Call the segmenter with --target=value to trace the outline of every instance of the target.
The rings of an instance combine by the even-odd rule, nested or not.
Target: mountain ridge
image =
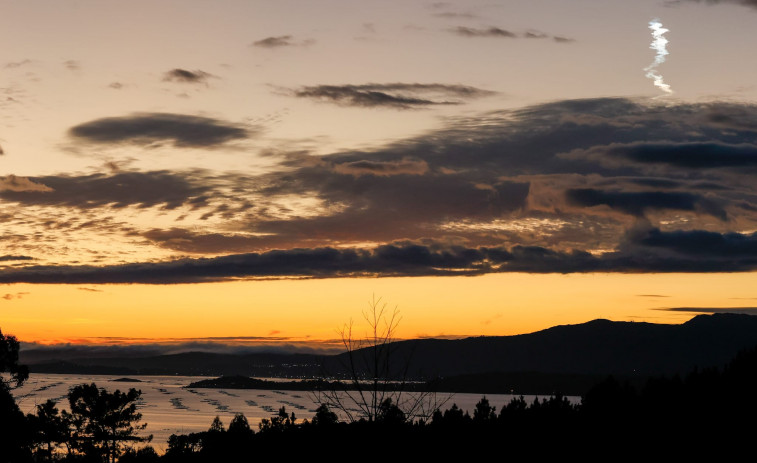
[[[555,326],[531,333],[507,336],[479,336],[454,340],[444,339],[403,340],[392,343],[392,349],[399,359],[409,361],[409,377],[426,378],[499,372],[535,372],[555,374],[614,375],[628,376],[685,373],[693,368],[722,365],[741,350],[757,346],[757,315],[719,313],[695,316],[683,324],[672,325],[643,322],[620,322],[598,319],[578,324]],[[61,373],[94,373],[100,367],[109,374],[170,374],[215,376],[226,375],[303,378],[329,375],[338,376],[345,372],[341,365],[347,361],[346,353],[331,355],[268,353],[228,354],[204,352],[186,352],[182,353],[139,357],[83,358],[69,359],[36,357],[37,361],[28,363],[32,372]],[[365,352],[357,352],[359,358]]]

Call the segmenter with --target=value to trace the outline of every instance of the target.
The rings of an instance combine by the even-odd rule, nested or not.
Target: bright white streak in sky
[[[656,69],[665,62],[666,57],[669,53],[666,48],[668,41],[664,36],[669,30],[663,27],[657,18],[649,22],[649,28],[652,32],[653,40],[649,47],[657,52],[654,62],[644,69],[646,72],[646,77],[654,80],[654,85],[667,93],[673,93],[670,85],[665,83],[661,74]]]

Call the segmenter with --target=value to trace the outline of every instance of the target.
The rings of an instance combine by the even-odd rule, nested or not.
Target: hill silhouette
[[[533,372],[566,374],[640,376],[681,373],[688,371],[695,367],[704,367],[724,364],[741,350],[757,346],[757,316],[741,314],[699,315],[680,325],[659,324],[635,322],[616,322],[600,319],[581,324],[557,326],[530,334],[496,337],[475,337],[458,340],[440,340],[436,339],[403,341],[393,344],[394,354],[400,359],[411,358],[409,374],[414,377],[437,377],[494,372]],[[346,360],[346,353],[329,359],[329,366],[335,369]]]
[[[410,364],[409,377],[417,379],[471,375],[522,372],[559,375],[615,375],[627,377],[682,373],[697,367],[723,365],[741,350],[757,346],[757,316],[741,314],[713,314],[697,316],[685,323],[677,325],[596,320],[581,324],[558,326],[529,334],[495,337],[474,337],[457,340],[430,339],[402,341],[391,344],[398,366],[404,366],[406,358]],[[28,362],[32,372],[136,375],[140,374],[221,375],[238,375],[264,377],[317,377],[325,372],[337,377],[343,370],[347,355],[322,356],[306,354],[225,354],[198,352],[188,352],[180,354],[114,358],[43,359],[35,352],[36,362]]]

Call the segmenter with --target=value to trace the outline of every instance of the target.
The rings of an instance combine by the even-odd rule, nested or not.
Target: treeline
[[[144,426],[135,408],[140,391],[110,393],[91,384],[74,387],[69,395],[69,411],[58,411],[56,403],[41,404],[34,414],[24,415],[17,408],[4,381],[0,397],[0,461],[21,463],[45,461],[82,462],[245,462],[265,458],[352,459],[370,461],[398,461],[461,458],[536,459],[577,457],[621,461],[641,458],[648,460],[714,457],[721,461],[735,458],[742,451],[751,451],[757,414],[757,348],[741,353],[723,368],[696,370],[685,376],[651,378],[641,387],[609,377],[592,388],[576,405],[560,394],[527,402],[521,397],[504,404],[493,404],[484,396],[470,414],[453,405],[422,420],[409,416],[391,400],[384,401],[374,419],[343,422],[325,405],[320,406],[312,420],[300,420],[283,407],[253,430],[244,415],[238,414],[226,425],[217,417],[206,432],[172,435],[162,455],[144,442],[150,437],[141,435]]]

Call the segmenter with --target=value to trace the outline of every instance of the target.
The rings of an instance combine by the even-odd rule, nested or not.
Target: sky
[[[328,350],[338,345],[340,327],[352,320],[362,329],[362,314],[375,296],[402,314],[398,338],[517,334],[595,319],[679,323],[697,314],[731,310],[757,313],[757,186],[757,62],[752,58],[757,36],[757,1],[693,0],[311,1],[10,1],[0,0],[0,224],[0,329],[34,345],[51,344],[267,347]]]

